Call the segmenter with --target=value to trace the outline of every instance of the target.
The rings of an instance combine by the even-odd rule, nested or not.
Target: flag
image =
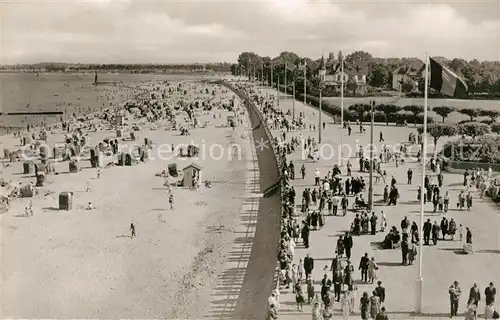
[[[431,58],[429,58],[430,66],[430,82],[429,86],[443,94],[454,97],[458,97],[466,95],[468,90],[466,83],[453,72],[449,69],[443,66]]]

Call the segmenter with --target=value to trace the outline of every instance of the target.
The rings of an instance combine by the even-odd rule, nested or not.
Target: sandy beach
[[[234,130],[227,125],[227,116],[235,114],[221,107],[236,95],[224,88],[209,84],[182,83],[185,89],[156,99],[167,109],[174,108],[181,100],[187,105],[196,101],[209,101],[212,111],[195,109],[199,126],[204,128],[189,129],[191,135],[180,135],[179,130],[169,130],[172,121],[162,120],[153,123],[126,113],[125,125],[121,127],[124,137],[128,137],[133,125],[141,126],[133,142],[116,137],[116,127],[97,119],[72,124],[72,129],[93,122],[98,131],[83,129],[87,141],[81,152],[80,171],[70,174],[68,161],[56,163],[54,173],[47,174],[44,186],[34,188],[39,192],[31,198],[11,198],[11,209],[0,216],[1,231],[2,317],[10,318],[199,318],[205,314],[216,279],[223,267],[225,254],[230,248],[235,236],[231,231],[239,222],[239,212],[245,192],[245,182],[254,163],[250,145],[249,123],[236,97],[238,123]],[[152,140],[149,161],[130,166],[106,165],[117,161],[117,155],[105,157],[103,169],[91,168],[87,149],[106,139],[118,139],[121,149],[143,144],[144,138]],[[177,163],[179,171],[193,162],[202,167],[201,181],[211,180],[211,189],[202,185],[197,189],[171,186],[174,202],[170,210],[168,188],[164,186],[165,178],[156,176],[172,163]],[[3,179],[6,183],[0,192],[7,196],[15,187],[36,181],[33,173],[23,174],[23,158],[15,162],[3,159]],[[200,144],[200,157],[196,159],[169,154],[159,157],[160,149],[173,144]],[[73,192],[73,208],[68,211],[59,210],[58,199],[60,192]],[[21,148],[18,137],[8,135],[3,137],[1,148],[13,151]],[[47,142],[50,146],[65,142],[64,134],[59,126],[49,134]],[[159,82],[137,82],[138,90],[164,89],[166,85]],[[187,127],[185,111],[174,111],[177,125]],[[25,208],[32,202],[33,217],[25,216]],[[137,236],[131,239],[129,227],[133,222]],[[182,178],[182,172],[180,177],[168,180],[172,184]],[[242,146],[237,153],[231,144]],[[181,82],[170,82],[174,89]],[[94,209],[87,210],[90,201]],[[220,147],[211,148],[216,142]]]

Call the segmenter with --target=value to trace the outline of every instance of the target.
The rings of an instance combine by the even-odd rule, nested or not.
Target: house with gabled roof
[[[393,72],[392,83],[392,87],[394,90],[401,91],[403,83],[413,83],[418,82],[419,78],[423,77],[423,73],[425,68],[424,62],[415,59],[411,61],[407,64],[403,66],[396,68]],[[415,85],[414,89],[418,90],[418,85]]]
[[[367,81],[368,71],[368,66],[361,67],[359,66],[353,67],[345,65],[343,71],[337,66],[331,69],[330,70],[331,74],[327,78],[331,79],[330,84],[334,86],[339,91],[341,87],[342,77],[344,82],[344,91],[353,91],[353,93],[362,95],[366,93],[368,85]]]

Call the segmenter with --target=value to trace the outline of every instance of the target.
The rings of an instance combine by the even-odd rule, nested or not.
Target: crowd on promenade
[[[282,190],[282,218],[278,258],[279,270],[279,289],[291,290],[295,297],[297,310],[303,312],[305,303],[310,305],[313,319],[332,319],[336,310],[341,312],[343,319],[350,319],[358,309],[362,320],[372,319],[381,320],[390,319],[384,307],[386,291],[382,282],[377,277],[379,267],[375,257],[365,253],[356,265],[351,254],[356,237],[375,234],[379,232],[387,233],[381,245],[382,249],[397,249],[401,251],[401,266],[412,265],[418,254],[418,245],[421,240],[427,246],[437,246],[439,241],[446,239],[461,242],[464,252],[473,252],[473,235],[468,226],[444,215],[451,209],[450,196],[444,185],[443,164],[439,159],[429,159],[430,172],[425,177],[424,192],[419,188],[415,200],[432,203],[437,220],[428,219],[423,226],[423,240],[417,223],[404,217],[399,226],[390,226],[383,210],[378,214],[370,211],[362,193],[368,188],[361,174],[370,170],[371,163],[360,145],[356,156],[359,162],[359,168],[355,168],[349,160],[344,169],[334,165],[326,174],[318,169],[310,174],[304,165],[298,167],[286,157],[299,150],[304,151],[310,162],[317,162],[319,146],[313,137],[303,136],[311,126],[301,112],[292,120],[290,114],[280,109],[274,97],[265,96],[248,85],[241,85],[253,99],[271,128],[280,132],[273,141],[279,159]],[[337,238],[335,252],[330,265],[323,268],[323,278],[317,281],[311,276],[315,267],[314,258],[307,254],[296,263],[296,248],[302,245],[306,249],[311,246],[310,237],[311,232],[320,231],[325,225],[327,215],[345,215],[349,211],[354,211],[350,230]],[[382,203],[397,206],[400,195],[395,177],[390,174],[388,163],[394,164],[398,167],[403,165],[408,154],[407,145],[421,145],[422,135],[411,134],[407,143],[396,151],[383,147],[378,159],[373,161],[375,182],[383,181],[385,185]],[[472,210],[474,193],[478,191],[481,198],[487,185],[498,183],[493,179],[491,169],[486,172],[479,169],[464,172],[463,189],[456,200],[457,210]],[[491,282],[484,291],[485,319],[497,319],[498,315],[494,309],[496,289]],[[465,313],[466,319],[476,319],[480,300],[478,285],[474,284],[470,290]],[[281,290],[274,290],[269,298],[269,319],[278,319],[280,307],[279,298]],[[449,287],[451,317],[456,316],[460,294],[459,285],[457,281]],[[292,182],[296,179],[304,179],[312,182],[303,191],[299,199]],[[361,284],[373,285],[372,290],[359,293],[354,268],[360,271]],[[408,168],[406,184],[414,183],[412,170]],[[415,157],[421,162],[421,151]],[[345,123],[344,128],[352,127],[350,123]],[[379,141],[383,142],[382,132]]]

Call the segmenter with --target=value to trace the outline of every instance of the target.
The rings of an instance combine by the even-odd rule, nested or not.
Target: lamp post
[[[295,76],[293,77],[292,86],[293,92],[292,113],[292,118],[294,122],[295,120]]]
[[[369,193],[368,198],[369,210],[371,211],[373,207],[373,177],[374,161],[373,154],[374,132],[374,113],[375,101],[371,101],[370,103],[371,109],[371,123],[370,128],[371,126],[370,135],[370,162],[369,183]]]
[[[307,103],[307,99],[306,101],[307,93],[306,87],[307,77],[307,63],[304,59],[303,69],[304,68],[304,99],[304,104],[306,107]]]
[[[280,83],[279,79],[279,75],[277,75],[277,105],[279,106],[280,93],[279,88],[279,83]]]
[[[319,103],[318,132],[318,143],[321,143],[322,137],[322,92],[326,73],[326,69],[325,65],[324,56],[322,56],[321,61],[321,66],[319,72]]]

